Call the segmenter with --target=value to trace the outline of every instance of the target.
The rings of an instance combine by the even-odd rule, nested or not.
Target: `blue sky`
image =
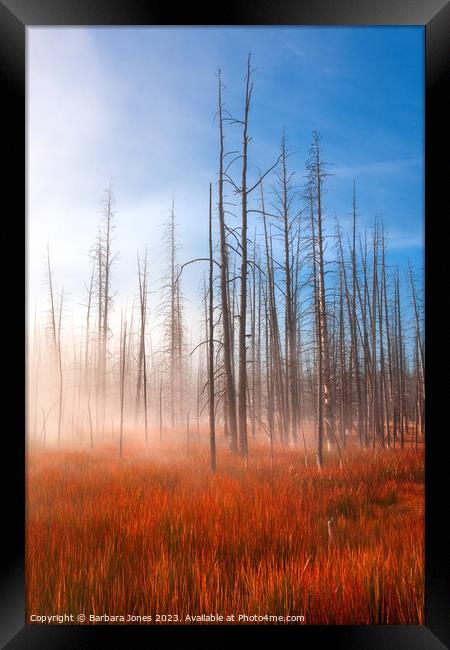
[[[390,250],[389,263],[405,266],[409,258],[419,271],[423,266],[423,205],[424,35],[422,27],[356,28],[267,27],[254,28],[27,28],[28,297],[30,308],[45,309],[45,287],[42,283],[45,248],[49,241],[58,286],[64,285],[75,316],[89,275],[87,252],[97,233],[101,192],[112,177],[115,187],[118,260],[114,277],[118,304],[136,292],[136,249],[149,244],[150,272],[159,277],[162,272],[161,226],[174,195],[181,245],[180,262],[207,252],[207,215],[208,185],[217,172],[216,71],[221,66],[226,89],[225,103],[234,116],[241,116],[246,57],[250,50],[256,69],[250,127],[250,176],[271,165],[277,157],[282,128],[286,130],[297,182],[303,184],[304,165],[313,128],[322,132],[324,157],[330,164],[325,202],[330,225],[336,215],[345,226],[350,217],[353,178],[356,182],[361,225],[371,226],[376,215],[382,213]],[[186,274],[186,294],[195,312],[202,269],[191,268]],[[226,138],[231,149],[239,141],[236,127]]]

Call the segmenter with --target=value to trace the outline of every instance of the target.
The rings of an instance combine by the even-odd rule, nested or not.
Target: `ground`
[[[122,459],[110,445],[91,450],[30,450],[27,459],[27,541],[26,545],[27,615],[58,614],[85,615],[85,623],[118,622],[103,616],[124,616],[127,622],[193,624],[187,616],[216,615],[233,617],[224,622],[245,622],[239,616],[279,617],[276,623],[331,624],[420,624],[424,622],[424,450],[373,450],[345,449],[342,469],[334,452],[326,453],[324,470],[317,469],[312,449],[306,467],[304,451],[277,448],[272,465],[268,447],[252,443],[248,465],[220,447],[217,475],[210,474],[207,447],[194,444],[189,448],[174,445],[161,452],[155,443],[147,448],[128,447]],[[274,623],[274,619],[262,618],[258,622]]]

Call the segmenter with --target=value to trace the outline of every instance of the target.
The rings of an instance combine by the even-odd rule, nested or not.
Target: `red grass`
[[[189,459],[173,453],[166,462],[136,450],[121,460],[107,451],[62,451],[32,452],[28,458],[27,489],[27,621],[31,614],[87,614],[123,615],[151,615],[153,623],[157,614],[176,615],[182,624],[187,614],[235,614],[264,615],[304,615],[306,624],[422,624],[424,619],[423,451],[406,450],[369,452],[347,449],[343,471],[332,458],[321,474],[315,466],[305,468],[303,452],[278,449],[272,471],[266,449],[254,448],[247,468],[224,450],[219,455],[217,476],[209,474],[207,450],[192,450]],[[328,522],[331,518],[331,541],[328,532]]]

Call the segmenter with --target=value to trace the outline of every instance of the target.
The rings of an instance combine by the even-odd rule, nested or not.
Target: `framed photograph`
[[[149,642],[201,645],[259,642],[323,643],[342,648],[446,648],[450,642],[444,437],[437,413],[445,400],[432,341],[443,341],[442,322],[433,310],[445,238],[439,235],[446,185],[444,81],[448,76],[449,5],[444,2],[350,2],[227,8],[221,16],[192,9],[176,14],[142,2],[38,3],[0,0],[0,67],[6,98],[4,149],[7,165],[4,242],[25,241],[24,277],[9,262],[5,274],[7,405],[11,421],[4,434],[5,463],[11,470],[5,492],[7,530],[1,595],[3,648],[79,648],[111,643],[146,647]],[[23,306],[18,278],[25,277],[25,324],[17,317]],[[25,382],[22,390],[17,350],[24,350]]]

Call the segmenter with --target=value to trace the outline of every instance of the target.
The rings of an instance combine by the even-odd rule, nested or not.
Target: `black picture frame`
[[[437,380],[442,351],[431,343],[443,340],[445,323],[437,308],[438,282],[444,269],[446,238],[441,236],[441,227],[448,212],[447,184],[446,115],[445,88],[448,77],[450,21],[450,5],[444,0],[340,0],[318,0],[307,2],[291,0],[260,0],[257,4],[229,2],[216,14],[211,6],[194,7],[189,4],[175,10],[166,3],[137,0],[0,0],[0,80],[3,100],[2,153],[7,164],[2,183],[2,229],[4,252],[15,253],[25,239],[25,129],[25,31],[27,26],[48,25],[246,25],[425,25],[426,52],[425,199],[425,267],[427,367],[426,374],[427,403],[426,408],[426,610],[424,626],[219,626],[162,627],[122,626],[47,626],[25,625],[24,553],[25,468],[23,347],[24,321],[5,314],[22,314],[24,269],[16,259],[5,267],[2,286],[7,347],[5,412],[11,418],[2,438],[3,476],[9,470],[3,493],[3,550],[2,558],[0,643],[9,649],[32,648],[79,649],[89,647],[105,647],[110,643],[132,648],[168,643],[221,647],[237,640],[247,644],[262,639],[269,643],[293,643],[307,648],[319,643],[338,648],[433,650],[450,646],[450,598],[448,562],[450,547],[446,524],[447,466],[445,448],[446,431],[442,424],[445,382]]]

